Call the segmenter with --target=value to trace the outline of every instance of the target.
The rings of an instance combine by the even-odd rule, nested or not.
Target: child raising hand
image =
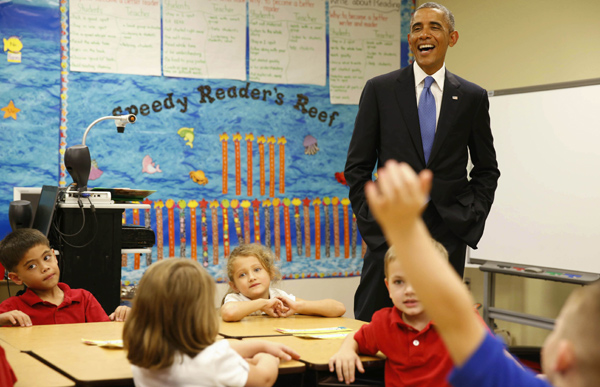
[[[142,278],[135,296],[132,309],[124,325],[123,342],[132,366],[135,386],[200,386],[211,385],[252,386],[272,386],[276,381],[280,359],[287,360],[298,359],[299,355],[286,345],[261,341],[242,341],[216,340],[219,324],[218,317],[214,303],[215,285],[212,278],[198,262],[185,259],[167,259],[151,265]]]
[[[266,314],[272,317],[286,317],[296,314],[315,315],[327,317],[339,317],[345,313],[345,307],[341,302],[331,299],[326,299],[315,301],[309,301],[301,299],[271,286],[272,282],[280,279],[280,274],[274,263],[274,257],[271,250],[260,244],[246,244],[237,247],[231,253],[227,263],[227,271],[230,288],[229,293],[225,296],[221,310],[221,315],[224,321],[238,321],[246,316]]]

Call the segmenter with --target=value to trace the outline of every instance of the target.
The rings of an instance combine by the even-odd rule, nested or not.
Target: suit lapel
[[[424,165],[424,155],[420,130],[415,92],[415,87],[413,65],[406,68],[405,71],[401,71],[395,86],[395,92],[399,109],[405,122],[406,127],[410,135],[413,145],[418,153]]]
[[[433,145],[429,160],[427,165],[430,165],[442,148],[443,143],[453,127],[457,116],[456,114],[461,100],[460,83],[453,74],[446,70],[444,92],[443,90],[441,109]]]

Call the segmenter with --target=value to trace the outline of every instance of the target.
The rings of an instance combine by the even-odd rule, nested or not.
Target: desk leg
[[[490,272],[485,271],[484,274],[484,288],[483,311],[483,319],[493,333],[495,328],[494,319],[490,317],[490,308],[495,306],[495,274]]]

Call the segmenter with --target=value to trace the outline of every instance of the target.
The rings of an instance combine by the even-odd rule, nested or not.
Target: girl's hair
[[[281,277],[281,273],[275,264],[275,257],[271,250],[261,244],[252,243],[250,244],[244,244],[237,247],[232,251],[227,261],[227,275],[230,282],[234,282],[233,274],[233,267],[236,260],[242,257],[256,257],[258,260],[269,274],[272,282],[280,281]],[[225,296],[228,294],[235,292],[231,286],[230,286]]]
[[[144,368],[158,370],[171,366],[177,352],[193,357],[215,341],[218,332],[219,322],[214,304],[215,284],[213,279],[198,262],[185,259],[172,258],[152,264],[141,279],[133,301],[132,309],[124,325],[123,338],[124,346],[128,353],[127,357],[131,364]]]

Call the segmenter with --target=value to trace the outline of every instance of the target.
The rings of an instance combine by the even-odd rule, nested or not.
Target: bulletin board
[[[62,164],[65,148],[80,143],[87,125],[100,117],[129,112],[137,115],[137,122],[126,127],[124,133],[118,133],[112,121],[100,122],[90,131],[86,140],[92,159],[89,187],[124,188],[155,191],[143,201],[152,207],[147,211],[125,211],[123,223],[147,225],[156,232],[157,243],[150,254],[127,254],[122,257],[122,280],[125,285],[137,283],[148,265],[157,260],[169,257],[183,257],[201,261],[217,281],[225,281],[224,263],[230,251],[240,243],[261,242],[275,251],[284,278],[316,278],[360,275],[365,246],[358,232],[348,198],[348,188],[342,175],[357,108],[355,103],[331,103],[330,58],[329,0],[325,8],[327,46],[324,85],[251,81],[250,36],[247,32],[244,80],[164,76],[164,54],[161,75],[141,75],[110,72],[70,71],[69,2],[54,0],[22,1],[0,3],[0,32],[4,38],[17,37],[22,44],[20,63],[2,61],[0,76],[3,90],[0,102],[6,117],[0,121],[3,140],[0,145],[0,236],[10,232],[7,213],[13,186],[67,185],[72,181]],[[410,62],[406,38],[413,1],[401,0],[400,5],[400,67]],[[345,1],[332,0],[336,6],[344,6]]]

